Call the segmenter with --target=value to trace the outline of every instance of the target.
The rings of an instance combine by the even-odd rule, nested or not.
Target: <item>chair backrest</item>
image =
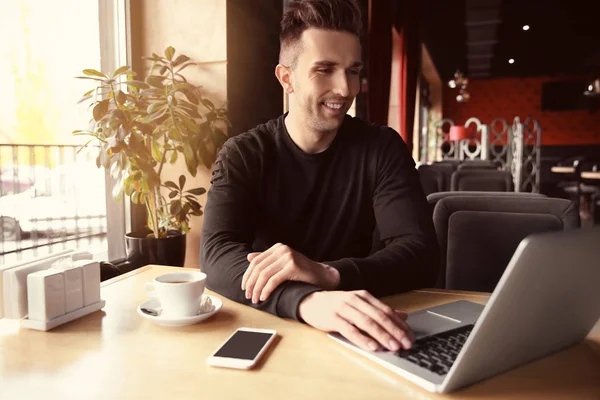
[[[494,161],[488,160],[464,160],[457,168],[458,170],[465,169],[491,169],[495,170],[499,167],[497,165]]]
[[[427,196],[427,200],[430,207],[431,212],[432,216],[437,202],[444,198],[460,196],[465,197],[474,197],[493,196],[498,197],[521,198],[544,198],[548,196],[539,193],[523,192],[493,192],[493,193],[481,191],[468,191],[456,192],[449,191],[443,192],[433,193]]]
[[[433,214],[434,225],[440,248],[441,262],[437,284],[439,288],[492,292],[521,240],[530,234],[571,229],[579,227],[579,215],[573,202],[568,200],[535,196],[498,196],[491,194],[484,196],[456,196],[443,198],[438,201]]]
[[[433,193],[450,190],[450,185],[452,173],[455,171],[455,166],[450,164],[441,164],[436,163],[432,164],[423,164],[419,166],[418,171],[422,187],[426,195]]]
[[[458,170],[452,174],[451,187],[451,191],[476,191],[499,192],[509,192],[513,190],[512,175],[507,171],[502,171],[483,169],[472,169],[469,168]]]

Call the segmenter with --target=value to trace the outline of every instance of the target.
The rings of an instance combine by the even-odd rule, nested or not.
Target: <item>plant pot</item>
[[[176,231],[170,231],[166,238],[161,238],[147,237],[149,232],[132,232],[125,235],[127,259],[133,268],[138,268],[150,264],[173,266],[183,267],[185,259],[186,245],[186,235]]]

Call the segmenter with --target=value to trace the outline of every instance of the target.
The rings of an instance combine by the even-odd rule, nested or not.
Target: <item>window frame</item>
[[[123,65],[131,65],[131,35],[130,0],[98,0],[100,39],[101,71],[112,71]],[[95,255],[96,260],[107,260],[111,262],[121,261],[126,258],[125,239],[125,234],[131,231],[131,208],[129,200],[124,195],[120,202],[116,202],[112,196],[112,188],[116,181],[110,175],[109,170],[105,171],[107,234],[108,251],[104,254]]]

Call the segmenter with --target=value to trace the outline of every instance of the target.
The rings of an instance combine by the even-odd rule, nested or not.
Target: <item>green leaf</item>
[[[186,143],[183,146],[183,152],[186,164],[186,166],[191,175],[194,177],[196,176],[198,166],[198,162],[194,153],[190,145]]]
[[[197,188],[191,189],[185,192],[190,193],[198,196],[205,194],[203,193],[206,193],[206,189],[201,187]]]
[[[181,120],[182,120],[184,125],[190,133],[195,134],[199,134],[200,132],[200,126],[195,121],[190,118],[186,117],[182,117]]]
[[[164,53],[166,58],[170,61],[175,53],[175,49],[171,46],[170,46],[165,49],[165,53]]]
[[[194,200],[190,200],[188,199],[190,206],[191,204],[192,209],[196,210],[201,208],[201,206],[198,202]]]
[[[170,211],[172,215],[178,214],[181,210],[181,203],[179,202],[175,202],[171,203]]]
[[[96,121],[99,121],[106,113],[108,109],[109,104],[109,100],[105,99],[96,104],[96,105],[93,109],[93,116]]]
[[[218,148],[222,147],[225,142],[226,142],[228,138],[227,137],[223,131],[217,127],[215,127],[213,131],[213,142],[216,148]]]
[[[99,77],[106,78],[108,77],[104,74],[94,69],[85,69],[82,71],[85,75],[90,76],[95,76]]]
[[[179,178],[179,187],[182,191],[186,182],[186,177],[184,175],[180,175]]]
[[[114,77],[116,77],[126,72],[129,68],[129,66],[123,66],[114,71],[113,76]]]
[[[79,104],[93,97],[92,95],[86,95],[80,99],[77,103],[78,104]]]
[[[151,149],[152,155],[154,159],[158,162],[160,162],[162,158],[162,156],[160,146],[157,142],[153,141],[152,140]]]
[[[165,87],[164,86],[162,82],[163,77],[154,76],[150,76],[145,79],[145,82],[150,86],[161,89]]]
[[[198,105],[199,101],[198,97],[196,95],[193,90],[185,90],[187,91],[183,91],[184,96],[189,100],[189,102],[195,105]]]
[[[201,99],[202,103],[211,111],[213,111],[215,110],[215,106],[214,105],[210,100],[206,99]]]
[[[170,159],[170,164],[175,164],[177,160],[178,156],[178,152],[176,151],[172,151]]]
[[[127,98],[125,94],[120,90],[117,93],[117,102],[122,105],[124,104]]]
[[[173,67],[175,67],[186,62],[190,60],[190,59],[188,56],[181,54],[173,61]]]
[[[207,169],[210,169],[214,160],[212,156],[207,149],[204,143],[199,141],[198,145],[198,149],[199,157],[203,164]]]
[[[177,73],[178,73],[189,66],[198,64],[193,62],[190,62],[182,64],[178,70],[177,69]]]
[[[166,105],[166,102],[164,101],[158,101],[151,104],[150,105],[147,109],[147,113],[150,114],[157,112],[160,108]]]
[[[168,137],[173,140],[178,141],[182,141],[183,139],[180,133],[177,129],[171,129],[169,132]]]
[[[123,82],[123,83],[133,87],[137,89],[148,89],[150,86],[144,82],[132,80],[131,80]]]
[[[172,181],[166,181],[164,184],[164,186],[177,190],[179,190],[179,187]]]
[[[148,116],[151,121],[154,121],[162,117],[163,117],[167,110],[167,107],[166,107],[162,109],[153,114],[151,114]]]
[[[119,202],[123,194],[123,186],[121,180],[114,185],[112,192],[112,195],[115,200],[115,201]]]
[[[104,82],[104,79],[91,77],[85,76],[77,76],[76,79],[86,79],[93,80],[101,82]]]
[[[171,191],[168,196],[171,200],[172,199],[178,196],[179,193],[176,191]]]
[[[180,111],[184,112],[190,117],[197,118],[201,118],[201,116],[196,109],[192,107],[188,107],[183,105],[185,103],[181,103],[179,107]]]
[[[190,88],[194,88],[188,83],[180,83],[173,85],[173,87],[171,89],[171,93],[178,92],[185,92],[186,90],[190,90]]]
[[[167,66],[165,66],[163,65],[160,69],[159,71],[160,75],[164,75],[167,70]]]

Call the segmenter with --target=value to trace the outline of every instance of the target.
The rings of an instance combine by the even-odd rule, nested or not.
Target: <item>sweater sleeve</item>
[[[381,240],[385,243],[385,247],[365,258],[346,258],[326,263],[340,271],[340,289],[347,290],[364,289],[379,297],[434,285],[439,265],[439,250],[428,205],[419,180],[415,165],[404,142],[398,133],[386,127],[382,133],[384,139],[377,153],[375,188],[373,198],[374,213]]]
[[[246,257],[251,252],[256,224],[256,215],[254,211],[258,205],[257,194],[259,183],[257,179],[259,166],[251,151],[242,151],[236,140],[229,140],[219,154],[213,172],[205,210],[202,231],[200,255],[201,268],[207,275],[207,287],[234,301],[283,317],[299,319],[297,312],[299,303],[310,293],[321,290],[317,287],[303,282],[284,282],[266,300],[254,305],[250,299],[246,299],[245,293],[241,288],[242,278],[249,265]]]

